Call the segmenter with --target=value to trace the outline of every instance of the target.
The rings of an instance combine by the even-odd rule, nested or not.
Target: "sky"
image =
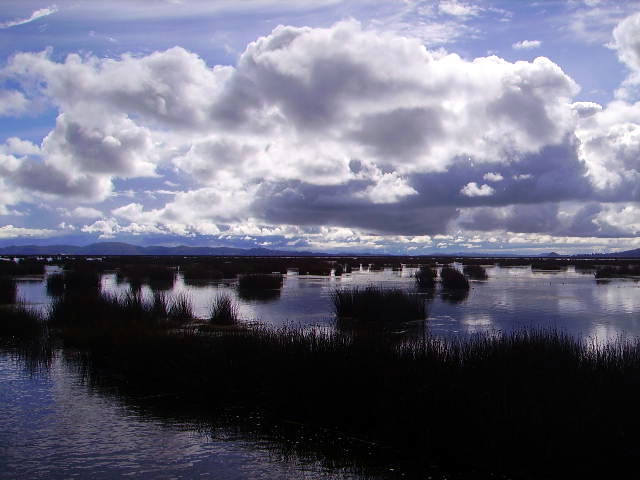
[[[120,241],[143,245],[188,245],[385,254],[512,254],[612,252],[640,247],[640,1],[594,0],[532,1],[452,0],[113,0],[105,3],[88,0],[3,0],[0,12],[0,245],[39,244],[87,244],[99,241]]]

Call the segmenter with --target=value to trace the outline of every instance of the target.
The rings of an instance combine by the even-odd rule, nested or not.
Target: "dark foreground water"
[[[0,353],[0,479],[135,478],[295,479],[316,478],[339,479],[364,478],[346,469],[329,467],[318,461],[282,455],[268,437],[248,439],[247,435],[202,427],[191,422],[157,414],[95,390],[84,384],[76,369],[58,353],[49,369],[38,373],[28,370],[7,351]],[[426,331],[445,336],[515,330],[525,327],[553,327],[579,337],[605,341],[619,335],[640,335],[640,284],[632,280],[619,279],[597,284],[592,274],[577,273],[572,269],[560,272],[536,272],[527,267],[487,268],[490,280],[474,282],[466,298],[445,297],[437,290],[429,302]],[[212,297],[221,292],[232,294],[240,303],[243,321],[278,326],[289,324],[334,329],[336,324],[331,310],[330,295],[335,288],[374,284],[413,288],[412,269],[400,271],[358,272],[339,278],[287,276],[280,295],[269,300],[239,299],[234,283],[214,283],[198,286],[186,286],[179,277],[171,293],[188,292],[199,316],[206,317]],[[42,277],[20,281],[19,296],[35,308],[46,309],[49,301]],[[103,289],[114,292],[126,291],[127,285],[117,285],[114,273],[103,276]],[[402,478],[402,473],[390,464],[384,477]],[[416,331],[410,326],[400,326],[399,330]],[[145,295],[152,293],[144,286]]]

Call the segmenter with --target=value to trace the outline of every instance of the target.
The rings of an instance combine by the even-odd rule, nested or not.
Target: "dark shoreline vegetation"
[[[195,320],[188,296],[171,296],[156,287],[152,298],[143,298],[134,287],[129,295],[115,296],[101,293],[99,273],[127,266],[125,274],[150,285],[154,272],[165,281],[193,265],[206,271],[224,264],[227,272],[235,270],[234,259],[166,259],[159,268],[146,270],[143,259],[105,259],[101,262],[78,259],[63,263],[64,273],[48,274],[57,297],[46,315],[36,314],[22,304],[0,305],[0,346],[15,352],[31,366],[46,365],[57,348],[82,373],[90,386],[117,396],[124,402],[162,409],[176,416],[188,411],[217,425],[223,423],[255,435],[278,431],[283,449],[297,455],[317,456],[332,465],[350,465],[366,474],[378,474],[395,461],[410,478],[425,478],[435,464],[461,478],[486,478],[487,472],[525,479],[614,477],[635,463],[640,447],[636,433],[640,425],[640,341],[632,339],[597,345],[573,339],[559,331],[535,330],[447,339],[430,336],[426,329],[422,339],[403,340],[378,324],[389,323],[403,328],[426,317],[425,292],[371,287],[334,290],[333,297],[337,321],[353,320],[366,327],[328,333],[313,329],[271,329],[239,323],[237,307],[229,296],[213,297],[209,318]],[[283,268],[309,272],[315,259],[304,258],[302,268],[290,259],[269,259],[250,269],[243,258],[238,279],[251,278],[249,291],[281,290]],[[442,290],[458,290],[468,280],[454,267],[443,267],[440,281]],[[320,432],[351,439],[359,445],[346,454],[329,438],[313,440],[308,432]],[[429,265],[450,265],[453,259],[411,258],[426,278],[437,279]],[[320,272],[345,264],[359,269],[362,262],[322,258],[317,260]],[[491,264],[486,258],[464,264],[464,273],[473,280],[481,276],[476,266]],[[606,263],[620,275],[636,269],[640,263]],[[393,261],[367,259],[377,268],[396,268]],[[302,427],[308,440],[297,441]],[[454,275],[457,280],[447,283],[446,276]]]

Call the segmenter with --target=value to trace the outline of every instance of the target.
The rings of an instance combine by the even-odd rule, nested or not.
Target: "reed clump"
[[[482,265],[476,264],[463,265],[463,271],[464,275],[465,275],[471,279],[476,280],[487,280],[488,276],[486,270]]]
[[[195,317],[190,297],[185,293],[179,293],[173,297],[167,313],[169,321],[175,324],[183,324],[194,319]]]
[[[444,266],[440,273],[442,288],[449,290],[469,290],[469,282],[461,272],[456,269],[452,267]]]
[[[420,267],[416,272],[414,276],[416,285],[420,289],[431,289],[435,288],[436,283],[437,271],[426,265]]]
[[[46,283],[46,288],[47,294],[53,297],[58,297],[63,295],[65,290],[65,281],[63,273],[52,273],[47,276]]]
[[[399,322],[426,318],[426,308],[424,298],[416,294],[410,293],[398,288],[387,289],[375,286],[366,286],[332,291],[331,298],[336,316],[340,318],[347,318],[360,321],[381,322]]]
[[[239,317],[239,311],[238,306],[230,295],[226,294],[220,294],[213,299],[210,311],[209,322],[215,325],[234,325],[238,323]]]

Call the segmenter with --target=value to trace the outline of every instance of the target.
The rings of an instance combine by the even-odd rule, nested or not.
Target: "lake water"
[[[607,340],[620,335],[640,335],[640,282],[632,279],[615,279],[605,282],[596,282],[593,273],[577,272],[571,267],[564,271],[537,271],[527,267],[495,267],[486,268],[489,277],[488,281],[472,281],[468,297],[460,299],[445,298],[437,288],[433,298],[426,298],[428,309],[427,330],[433,334],[443,336],[516,330],[528,327],[546,327],[559,329],[577,337]],[[195,286],[186,286],[179,274],[172,290],[168,294],[186,293],[190,298],[197,316],[207,318],[213,297],[222,293],[230,294],[239,304],[241,316],[244,322],[257,322],[276,327],[287,325],[304,326],[317,326],[330,330],[336,326],[330,295],[335,289],[372,285],[413,290],[415,268],[405,268],[400,271],[358,271],[339,277],[301,276],[292,273],[285,276],[282,291],[270,300],[244,299],[238,295],[235,281],[216,282]],[[46,309],[51,300],[46,293],[45,280],[36,277],[19,283],[18,295],[33,307]],[[123,293],[129,289],[128,284],[117,284],[115,274],[104,274],[102,282],[104,291]],[[151,295],[150,288],[143,286],[142,295]]]
[[[10,352],[0,351],[0,479],[134,478],[297,479],[352,479],[363,478],[348,470],[328,467],[318,461],[278,455],[268,439],[247,440],[245,435],[226,432],[212,433],[190,422],[159,415],[137,408],[113,395],[106,395],[84,384],[76,369],[57,352],[49,370],[34,373],[26,369]],[[445,298],[438,289],[429,301],[426,330],[435,335],[449,336],[517,330],[526,327],[548,327],[560,329],[579,337],[605,341],[620,335],[640,335],[640,284],[632,280],[618,279],[598,284],[593,275],[576,272],[573,268],[558,272],[536,272],[527,267],[487,267],[488,281],[472,281],[469,295],[462,299]],[[329,294],[337,288],[371,284],[412,289],[412,268],[401,271],[358,272],[340,277],[313,277],[286,275],[279,297],[268,300],[249,300],[238,297],[234,281],[187,287],[179,276],[171,293],[188,292],[198,316],[206,317],[212,298],[223,292],[233,295],[239,301],[243,322],[259,322],[277,327],[285,325],[316,326],[328,330],[336,328]],[[34,308],[46,309],[50,302],[43,277],[20,280],[18,295]],[[128,285],[116,283],[115,274],[104,274],[103,289],[114,293],[127,291]],[[395,467],[384,478],[403,478]],[[148,288],[143,286],[143,294],[150,295]]]

